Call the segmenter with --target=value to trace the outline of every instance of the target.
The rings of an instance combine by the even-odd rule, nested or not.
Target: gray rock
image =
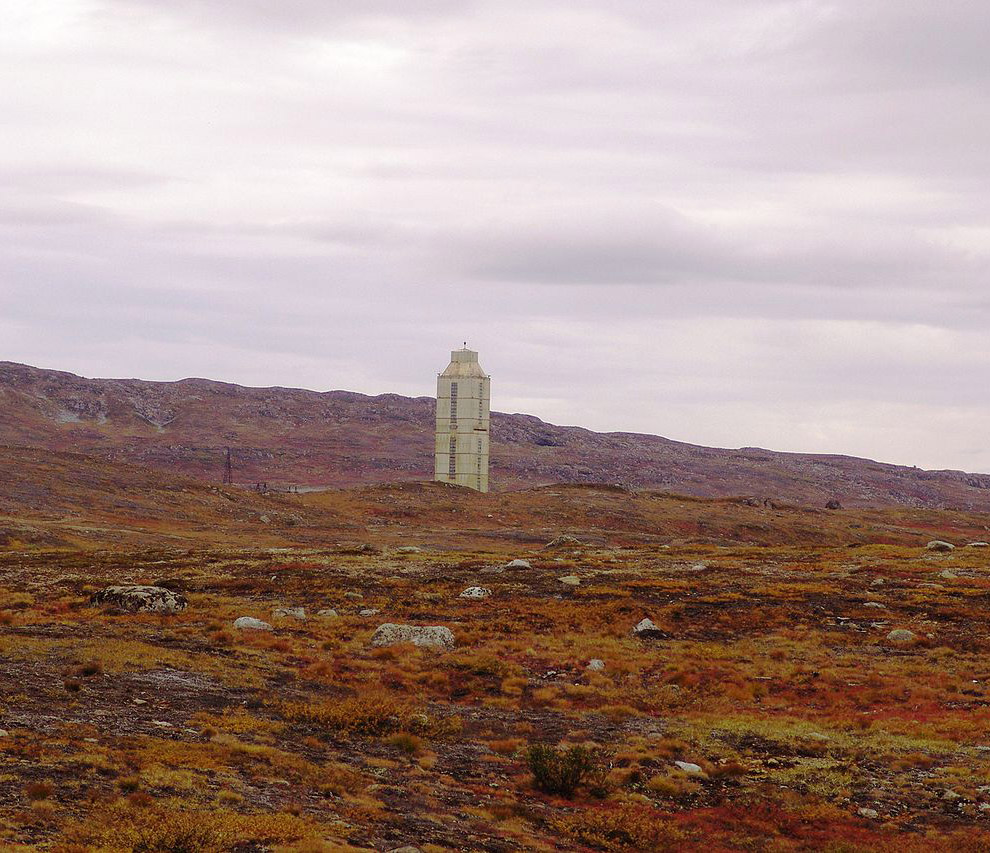
[[[865,807],[858,808],[857,814],[862,817],[870,819],[878,819],[879,815],[878,811],[874,809]]]
[[[904,629],[894,629],[889,632],[886,638],[889,643],[896,646],[904,647],[912,645],[916,639],[916,634],[910,630]]]
[[[876,578],[871,582],[870,586],[873,587],[883,586],[887,582],[882,578]]]
[[[587,665],[587,669],[594,671],[603,671],[605,668],[605,664],[603,660],[599,659],[591,659]]]
[[[377,628],[371,639],[371,645],[378,647],[407,643],[422,647],[452,648],[455,643],[453,633],[445,626],[418,626],[388,623],[384,623]]]
[[[886,605],[879,602],[871,601],[866,601],[863,606],[872,608],[881,609],[886,609]]]
[[[272,626],[268,623],[252,617],[243,616],[236,619],[233,623],[233,627],[237,629],[265,631],[273,631]]]
[[[505,564],[504,568],[509,569],[531,569],[532,567],[529,561],[521,559],[515,559]]]
[[[546,549],[566,547],[579,547],[584,544],[575,536],[568,534],[562,534],[549,542],[545,547]]]
[[[959,578],[957,574],[949,569],[946,569],[939,573],[939,577],[943,579],[954,579]]]
[[[675,761],[674,763],[681,771],[691,774],[699,774],[703,772],[702,768],[698,764],[682,761]]]
[[[320,618],[325,619],[335,619],[339,616],[336,610],[331,608],[326,608],[318,611],[316,615]]]
[[[300,621],[306,621],[306,615],[304,607],[281,607],[273,608],[272,613],[273,617],[278,618],[291,618]]]
[[[123,585],[106,587],[92,595],[90,601],[95,604],[108,605],[122,610],[170,613],[184,610],[189,602],[182,594],[162,587],[141,585]]]
[[[955,546],[948,542],[940,540],[934,540],[927,543],[926,548],[928,551],[939,552],[950,552],[955,550]]]
[[[492,593],[490,589],[477,586],[467,588],[460,593],[459,597],[464,599],[479,600],[489,597]]]
[[[376,615],[380,612],[380,608],[367,608],[359,611],[359,616],[368,617]]]
[[[413,546],[401,546],[395,549],[397,553],[420,553],[422,549],[418,546]]]
[[[966,547],[971,548],[986,548],[990,547],[990,543],[983,541],[978,541],[974,542],[968,543]]]
[[[569,575],[558,578],[559,582],[569,586],[577,586],[581,584],[581,579],[577,576],[573,575]]]
[[[644,618],[633,628],[632,632],[634,636],[642,638],[664,638],[668,635],[656,626],[650,618]]]
[[[363,599],[363,595],[361,593],[350,591],[345,593],[345,598],[352,600],[359,600]]]

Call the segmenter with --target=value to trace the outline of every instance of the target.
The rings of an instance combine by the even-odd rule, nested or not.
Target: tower
[[[485,374],[478,361],[478,353],[465,348],[451,352],[451,360],[444,372],[438,375],[436,421],[435,466],[435,480],[466,486],[482,492],[488,492],[490,408],[490,377]]]

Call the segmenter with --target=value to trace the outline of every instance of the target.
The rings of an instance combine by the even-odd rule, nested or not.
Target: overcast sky
[[[582,2],[411,0],[0,0],[0,358],[94,375],[170,379],[199,376],[250,384],[431,395],[451,349],[466,339],[493,377],[493,408],[596,429],[650,432],[700,444],[853,454],[926,467],[990,471],[990,3],[961,0]]]

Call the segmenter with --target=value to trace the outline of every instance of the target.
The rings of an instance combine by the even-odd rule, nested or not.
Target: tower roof
[[[441,375],[450,378],[488,378],[478,361],[478,352],[465,348],[452,351],[450,363]]]

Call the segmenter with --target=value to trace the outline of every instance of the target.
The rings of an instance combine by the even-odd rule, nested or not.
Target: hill
[[[319,392],[285,388],[252,388],[202,379],[158,383],[133,379],[92,379],[0,361],[0,443],[96,455],[105,462],[138,464],[208,482],[221,480],[225,447],[232,447],[235,483],[322,488],[429,479],[432,473],[434,400],[389,394],[374,397],[346,391]],[[506,490],[551,483],[620,483],[634,488],[659,489],[702,497],[738,495],[818,507],[833,499],[849,507],[905,506],[990,511],[990,476],[953,471],[928,471],[844,456],[783,453],[753,448],[733,450],[697,446],[650,435],[596,432],[546,423],[528,414],[492,414],[492,480],[495,489]]]

